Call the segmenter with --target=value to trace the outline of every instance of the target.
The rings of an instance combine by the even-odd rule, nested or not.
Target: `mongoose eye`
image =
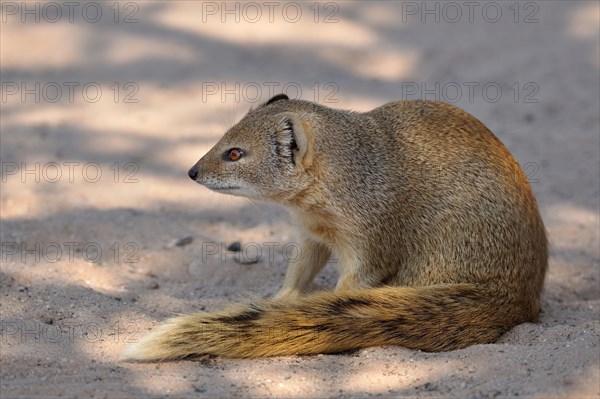
[[[242,150],[237,148],[232,148],[225,152],[224,157],[226,160],[234,162],[239,160],[240,159],[241,159],[244,154]]]

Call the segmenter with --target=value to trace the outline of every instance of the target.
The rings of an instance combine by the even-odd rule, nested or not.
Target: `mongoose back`
[[[331,109],[312,102],[292,100],[281,93],[250,112],[187,172],[193,180],[217,192],[279,203],[290,210],[301,248],[300,255],[290,261],[282,289],[273,299],[235,306],[216,313],[199,313],[172,318],[125,351],[124,358],[144,361],[180,358],[203,354],[242,358],[338,352],[371,346],[396,345],[428,351],[442,351],[493,342],[515,324],[537,320],[548,255],[546,233],[535,198],[523,171],[504,145],[477,119],[452,105],[429,101],[392,102],[365,113]],[[306,293],[307,287],[333,254],[338,259],[339,280],[334,291]]]

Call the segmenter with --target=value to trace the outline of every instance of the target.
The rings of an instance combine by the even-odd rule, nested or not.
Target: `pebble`
[[[426,382],[422,387],[424,390],[429,391],[434,391],[438,389],[437,384],[432,383],[430,382]]]
[[[158,289],[159,287],[159,286],[158,282],[154,281],[150,281],[146,286],[147,289]]]
[[[228,245],[227,248],[228,251],[239,252],[241,249],[241,242],[237,241]]]
[[[238,254],[234,259],[236,263],[243,264],[254,264],[259,262],[260,258],[259,256],[253,257],[249,257],[241,255],[243,254]]]
[[[193,242],[193,236],[186,236],[173,240],[169,245],[169,247],[175,247],[173,246],[181,247],[185,246]]]
[[[524,120],[528,123],[532,123],[535,119],[535,115],[532,113],[527,113],[526,115],[525,113]]]

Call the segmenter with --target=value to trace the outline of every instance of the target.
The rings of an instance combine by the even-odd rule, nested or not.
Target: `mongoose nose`
[[[196,180],[196,179],[198,175],[198,168],[195,166],[189,169],[188,174],[188,175],[192,180]]]

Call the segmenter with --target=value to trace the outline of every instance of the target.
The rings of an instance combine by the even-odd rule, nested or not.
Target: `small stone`
[[[146,286],[147,289],[152,289],[152,290],[160,288],[158,282],[154,281],[150,281]]]
[[[425,389],[427,391],[434,391],[438,388],[436,384],[428,382],[423,385],[423,389]]]
[[[236,263],[243,264],[253,264],[257,263],[260,259],[260,257],[259,256],[253,257],[244,256],[244,255],[240,253],[241,254],[236,255],[234,259]]]
[[[227,248],[228,251],[237,252],[239,252],[241,249],[241,242],[240,244],[239,240],[228,245]]]
[[[196,384],[191,384],[195,392],[199,393],[203,393],[206,392],[206,389],[204,385],[200,386],[194,385]]]
[[[169,247],[177,246],[178,247],[182,247],[187,245],[193,242],[193,236],[186,236],[173,240],[169,245]]]

